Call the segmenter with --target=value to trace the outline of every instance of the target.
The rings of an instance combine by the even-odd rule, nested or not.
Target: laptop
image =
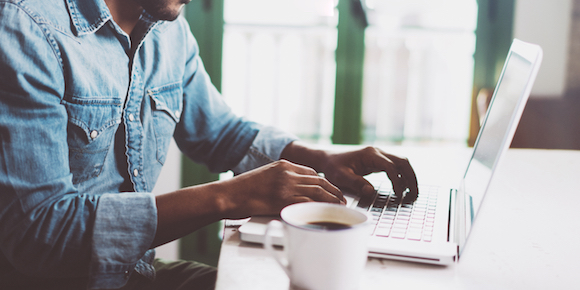
[[[369,257],[385,258],[430,264],[448,265],[457,261],[467,241],[472,226],[496,168],[510,145],[540,66],[543,54],[540,46],[514,39],[484,118],[469,161],[463,177],[457,188],[445,188],[419,185],[419,195],[415,201],[409,202],[393,194],[391,184],[384,173],[380,175],[372,174],[366,177],[375,187],[377,191],[376,195],[367,199],[349,198],[347,205],[367,212],[372,217],[373,225],[369,247]],[[273,217],[253,217],[239,228],[241,241],[263,244],[265,226]],[[273,244],[282,245],[282,232],[274,233]]]

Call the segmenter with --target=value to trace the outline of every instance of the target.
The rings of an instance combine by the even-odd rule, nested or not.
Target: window
[[[335,10],[336,3],[332,0],[225,0],[224,11],[225,28],[224,33],[222,92],[226,100],[235,112],[257,122],[277,126],[310,141],[329,140],[332,129],[334,98],[336,34],[337,14]]]
[[[364,137],[366,143],[420,142],[431,141],[464,142],[468,139],[473,76],[473,54],[475,50],[475,31],[477,19],[477,4],[475,0],[422,0],[406,1],[384,0],[366,0],[370,25],[366,31],[366,43],[363,100],[363,115]]]
[[[466,142],[469,132],[469,127],[477,8],[476,0],[365,0],[370,25],[366,31],[365,56],[363,88],[363,113],[364,143],[384,144],[389,143],[438,141],[453,142]],[[335,56],[338,18],[335,0],[224,0],[224,37],[222,93],[235,112],[256,121],[281,127],[307,140],[329,143],[332,132],[336,70]]]

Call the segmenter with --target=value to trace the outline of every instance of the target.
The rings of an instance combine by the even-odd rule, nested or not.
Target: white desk
[[[360,289],[580,289],[580,186],[580,151],[538,150],[511,149],[508,153],[493,182],[480,211],[466,247],[458,263],[445,267],[386,260],[369,259]],[[259,246],[241,242],[236,228],[226,228],[219,261],[217,290],[262,290],[288,290],[288,278],[271,257]],[[395,148],[388,148],[389,152],[407,156],[415,169],[420,183],[457,184],[470,153],[466,149],[434,148]],[[442,173],[456,178],[441,178]]]

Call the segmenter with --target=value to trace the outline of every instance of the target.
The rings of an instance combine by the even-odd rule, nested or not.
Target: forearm
[[[184,188],[176,191],[157,196],[156,200],[158,215],[158,220],[157,229],[153,243],[151,248],[173,241],[207,225],[228,217],[228,213],[233,207],[230,200],[225,197],[227,195],[226,188],[221,181]]]
[[[306,201],[318,201],[339,203],[343,201],[342,193],[325,179],[318,176],[312,169],[286,161],[277,161],[239,175],[230,179],[186,188],[156,197],[158,222],[156,234],[151,247],[155,247],[186,235],[208,224],[227,218],[244,218],[254,215],[270,215],[279,213],[281,209],[289,204]],[[307,150],[302,147],[295,147],[296,151]]]
[[[318,172],[324,172],[325,166],[328,159],[328,152],[321,150],[312,148],[307,146],[303,143],[298,141],[295,141],[288,144],[284,149],[280,157],[281,159],[285,159],[298,164],[310,167],[314,169]]]

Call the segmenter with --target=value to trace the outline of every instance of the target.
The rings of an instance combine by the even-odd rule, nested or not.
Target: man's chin
[[[184,5],[181,5],[179,9],[168,9],[161,11],[154,11],[157,13],[151,13],[147,11],[150,15],[160,20],[171,21],[173,21],[177,19],[180,15]]]
[[[180,14],[178,13],[174,15],[170,15],[159,18],[159,20],[169,21],[173,21],[177,19],[178,18]]]

